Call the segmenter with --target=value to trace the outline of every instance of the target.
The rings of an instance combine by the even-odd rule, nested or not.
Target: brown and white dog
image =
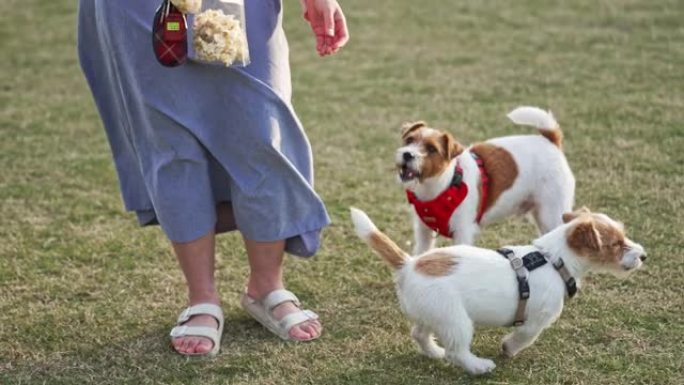
[[[510,326],[517,316],[520,294],[518,278],[509,261],[497,251],[464,245],[439,248],[411,257],[380,231],[362,211],[352,208],[351,215],[357,235],[361,238],[395,270],[396,291],[402,310],[414,324],[411,334],[423,353],[432,358],[444,358],[473,374],[487,373],[495,368],[494,361],[478,357],[470,352],[474,324],[497,326]],[[531,245],[506,247],[519,258],[534,253],[549,261],[528,273],[529,296],[524,307],[524,323],[503,339],[503,351],[509,358],[532,344],[543,330],[549,326],[560,316],[566,296],[572,295],[567,284],[572,279],[579,288],[581,278],[590,271],[605,271],[625,275],[641,266],[646,254],[642,246],[626,238],[622,225],[603,214],[590,212],[586,209],[561,216],[564,223],[533,241]],[[443,347],[436,345],[433,335],[437,337]]]
[[[423,121],[404,125],[402,135],[403,145],[396,152],[396,164],[399,179],[406,190],[409,200],[413,205],[414,255],[427,251],[434,246],[433,230],[452,238],[455,244],[473,244],[480,227],[506,216],[531,213],[541,233],[546,233],[562,223],[562,213],[571,211],[574,199],[575,180],[562,150],[562,133],[552,114],[535,107],[519,107],[507,115],[514,123],[537,127],[541,135],[527,135],[498,137],[466,148],[449,133],[428,127]]]

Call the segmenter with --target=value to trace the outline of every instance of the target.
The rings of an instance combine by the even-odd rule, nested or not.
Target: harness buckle
[[[556,269],[560,269],[564,267],[564,261],[560,258],[558,258],[553,264]]]
[[[509,259],[510,263],[514,270],[517,270],[523,267],[524,267],[524,263],[522,259],[516,256],[512,257],[509,257]]]

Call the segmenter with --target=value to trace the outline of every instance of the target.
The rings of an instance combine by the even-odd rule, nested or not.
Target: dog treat
[[[195,15],[193,30],[193,43],[197,58],[200,60],[211,62],[220,62],[228,66],[236,62],[245,62],[248,56],[246,39],[244,31],[239,20],[232,14],[225,14],[222,10],[210,9]]]
[[[202,0],[170,0],[173,4],[180,12],[185,13],[189,13],[193,14],[199,12],[201,8],[202,4]]]

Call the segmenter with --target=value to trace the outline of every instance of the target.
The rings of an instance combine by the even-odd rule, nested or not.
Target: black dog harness
[[[547,257],[539,251],[535,251],[527,254],[521,258],[515,255],[514,251],[504,248],[495,250],[510,261],[510,263],[516,274],[518,282],[519,300],[513,325],[520,326],[525,322],[525,308],[530,295],[530,289],[528,280],[529,272],[541,266],[545,265],[548,261]],[[553,265],[560,275],[565,284],[568,297],[571,298],[576,294],[577,290],[576,281],[569,272],[561,258],[557,258]]]

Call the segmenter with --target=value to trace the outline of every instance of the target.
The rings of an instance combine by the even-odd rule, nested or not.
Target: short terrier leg
[[[549,204],[546,204],[534,209],[532,213],[539,231],[542,235],[552,230],[558,226],[563,224],[562,219],[562,214],[572,210],[563,210],[561,206],[556,207]]]
[[[479,231],[478,226],[470,224],[466,225],[457,226],[454,232],[453,240],[455,245],[461,245],[459,244],[468,245],[474,245],[475,239]]]
[[[438,346],[435,341],[431,331],[422,325],[417,324],[412,327],[411,335],[416,342],[419,346],[423,354],[431,358],[440,359],[445,356],[445,352],[444,348]]]
[[[478,375],[491,372],[496,366],[492,360],[478,357],[469,351],[473,333],[472,321],[464,314],[462,319],[460,316],[459,322],[455,323],[456,327],[442,332],[438,332],[439,339],[444,344],[446,351],[445,357],[448,361],[465,369],[469,374]]]
[[[414,216],[413,221],[414,239],[415,243],[412,251],[412,255],[419,255],[424,253],[433,248],[435,244],[436,240],[431,229],[426,226],[418,217],[414,211],[413,216]]]
[[[496,365],[492,360],[478,357],[473,354],[468,350],[463,350],[455,354],[447,353],[447,359],[452,362],[464,368],[470,375],[479,375],[489,373],[495,369]]]
[[[521,351],[533,344],[543,329],[535,325],[533,326],[524,325],[517,328],[512,332],[505,336],[502,342],[502,348],[503,352],[507,357],[512,358]]]

